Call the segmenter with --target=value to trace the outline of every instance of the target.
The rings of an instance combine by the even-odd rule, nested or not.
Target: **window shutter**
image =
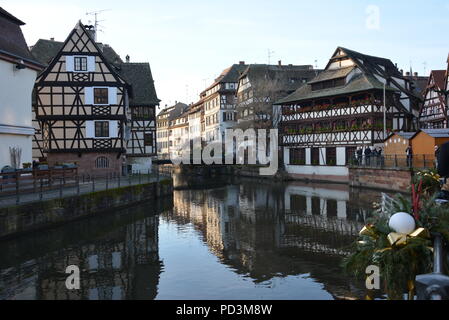
[[[109,121],[109,134],[110,138],[117,138],[118,136],[118,121]]]
[[[74,72],[74,56],[67,56],[65,57],[66,67],[66,72]]]
[[[87,68],[88,72],[95,72],[96,68],[95,61],[96,57],[94,56],[88,56],[87,59]]]
[[[93,88],[91,87],[85,87],[84,90],[84,104],[87,105],[92,105],[93,103]]]
[[[117,88],[115,87],[109,87],[108,90],[108,97],[109,105],[116,105],[117,103]]]
[[[94,138],[95,136],[95,134],[94,121],[86,121],[85,126],[86,124],[86,138]]]

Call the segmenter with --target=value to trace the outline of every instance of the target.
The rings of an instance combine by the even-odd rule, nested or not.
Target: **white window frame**
[[[95,56],[81,55],[67,55],[66,57],[65,55],[66,68],[66,72],[79,73],[84,73],[95,72],[96,66],[96,58]],[[75,68],[75,57],[86,58],[87,60],[87,70],[85,71],[76,71]]]
[[[100,106],[104,106],[117,105],[117,87],[112,87],[96,86],[94,87],[85,87],[85,104],[87,105]],[[97,89],[108,89],[108,103],[106,104],[97,104],[93,101],[95,101],[94,96],[94,90]]]

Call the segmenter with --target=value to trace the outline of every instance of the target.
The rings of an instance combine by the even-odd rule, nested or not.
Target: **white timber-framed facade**
[[[288,173],[299,178],[347,182],[349,178],[348,165],[357,148],[381,145],[392,131],[411,131],[417,128],[417,119],[421,99],[412,92],[411,84],[390,60],[366,55],[347,49],[338,47],[323,72],[307,84],[289,96],[277,102],[281,107],[280,143],[283,148],[284,165]],[[384,133],[383,117],[384,111],[384,87],[386,98],[386,137]]]
[[[444,92],[446,84],[446,70],[432,70],[424,95],[424,102],[420,111],[419,120],[421,129],[439,129],[448,128],[446,104]]]
[[[35,84],[35,104],[34,108],[37,131],[35,139],[36,148],[40,157],[44,157],[50,166],[66,163],[73,163],[77,165],[80,173],[91,174],[121,174],[126,164],[126,152],[125,129],[129,104],[128,93],[130,86],[116,71],[113,65],[108,62],[99,46],[93,39],[91,34],[80,21],[76,25],[58,52],[52,59],[48,66],[38,77]]]

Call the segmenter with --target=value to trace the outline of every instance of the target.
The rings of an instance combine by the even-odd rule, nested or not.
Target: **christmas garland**
[[[392,201],[381,206],[377,205],[377,209],[368,223],[360,232],[359,240],[352,245],[352,254],[343,260],[343,268],[349,273],[359,278],[367,277],[366,271],[369,266],[375,266],[379,268],[384,290],[390,299],[402,299],[404,292],[409,292],[409,299],[413,299],[414,295],[415,279],[417,275],[431,273],[433,268],[433,248],[432,233],[440,233],[449,242],[449,207],[436,205],[434,196],[420,199],[422,192],[422,182],[417,187],[413,184],[411,202],[398,194]]]

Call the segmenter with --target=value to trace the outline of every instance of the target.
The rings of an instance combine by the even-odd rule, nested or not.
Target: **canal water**
[[[174,176],[175,187],[179,188],[172,197],[153,203],[143,204],[34,234],[0,242],[0,299],[314,299],[361,299],[366,294],[362,284],[344,275],[340,266],[341,260],[371,211],[372,203],[380,200],[380,192],[351,189],[345,185],[290,183],[276,183],[262,180],[186,177]],[[70,265],[76,265],[81,269],[80,290],[67,291],[65,268]]]

